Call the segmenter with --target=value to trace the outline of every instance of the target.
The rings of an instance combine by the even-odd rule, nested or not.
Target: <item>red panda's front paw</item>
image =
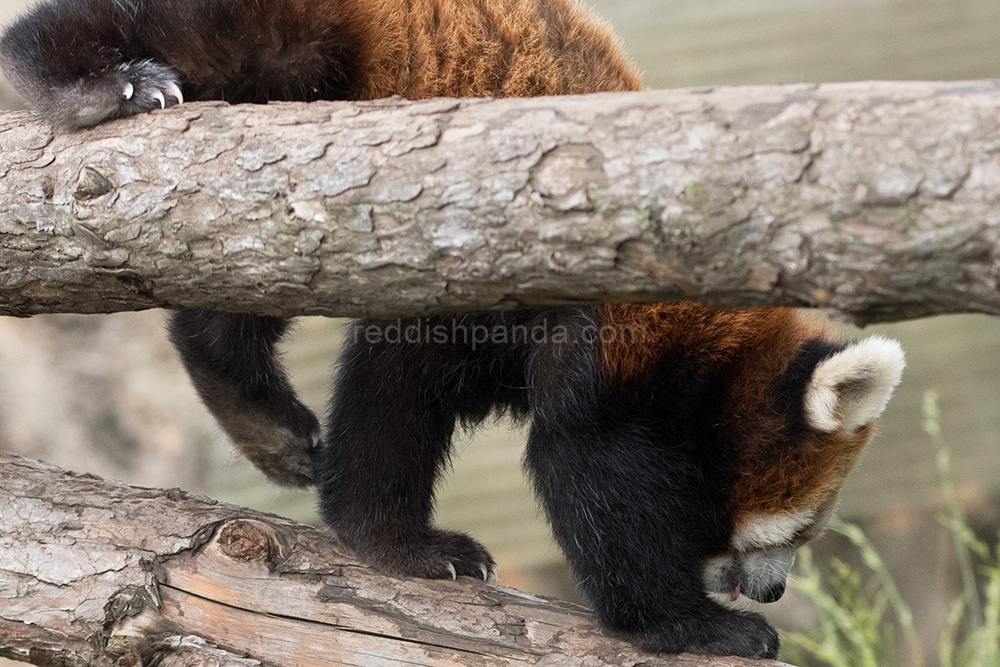
[[[663,623],[659,628],[636,632],[623,632],[624,637],[646,650],[654,652],[677,653],[691,653],[749,658],[776,658],[779,647],[779,638],[777,633],[760,614],[749,612],[736,611],[712,604],[711,607],[687,611],[683,617]]]
[[[730,655],[748,658],[776,658],[779,647],[779,638],[775,629],[759,614],[726,609],[724,615],[710,621],[702,628],[703,635],[695,638],[695,643],[687,648],[689,651],[714,655]]]
[[[38,109],[53,124],[65,130],[74,130],[94,126],[103,122],[180,104],[184,101],[178,76],[170,67],[152,60],[143,60],[124,63],[100,75],[87,77],[65,87],[54,89],[46,99],[39,102]]]

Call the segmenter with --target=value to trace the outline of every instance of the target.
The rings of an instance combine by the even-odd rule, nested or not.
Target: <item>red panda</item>
[[[323,519],[364,561],[389,574],[440,578],[468,575],[489,579],[495,565],[485,548],[469,536],[437,528],[432,521],[434,485],[447,459],[456,425],[474,426],[496,411],[531,421],[525,464],[578,581],[605,626],[650,650],[775,657],[778,636],[760,615],[721,606],[708,593],[768,602],[781,596],[794,549],[821,530],[839,490],[901,375],[904,359],[897,343],[877,338],[841,343],[821,325],[783,309],[720,309],[681,303],[566,306],[393,321],[357,320],[347,336],[323,439],[318,420],[298,399],[274,350],[289,324],[277,318],[193,310],[172,313],[169,333],[201,397],[240,449],[275,482],[296,485],[319,484]],[[568,0],[48,0],[11,25],[0,39],[0,66],[44,118],[66,131],[189,101],[365,100],[396,94],[415,99],[436,96],[520,96],[639,90],[641,83],[608,28]]]

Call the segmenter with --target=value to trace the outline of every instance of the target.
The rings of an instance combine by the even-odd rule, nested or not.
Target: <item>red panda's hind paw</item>
[[[148,59],[124,63],[116,69],[122,78],[120,84],[119,117],[127,116],[184,103],[176,73],[169,67],[153,60]]]
[[[38,105],[39,109],[48,120],[62,129],[70,131],[94,126],[112,119],[127,117],[184,103],[178,76],[170,67],[149,59],[123,63],[99,76],[87,77],[54,92],[51,97]]]
[[[313,464],[313,457],[322,444],[318,425],[308,433],[298,433],[282,426],[262,427],[261,438],[234,441],[236,445],[257,468],[266,475],[271,482],[285,487],[308,487],[316,484],[316,477]],[[268,446],[263,448],[260,442],[266,442]]]
[[[262,472],[273,482],[279,485],[291,487],[308,487],[317,483],[313,460],[322,446],[321,432],[319,422],[315,415],[293,395],[277,398],[269,405],[258,405],[246,400],[239,402],[235,411],[225,401],[208,399],[206,401],[238,449]]]
[[[426,571],[415,575],[427,578],[447,578],[454,579],[459,575],[475,577],[485,581],[496,576],[496,564],[491,555],[483,545],[466,534],[462,533],[433,528],[423,550],[423,562],[418,565]]]
[[[466,534],[437,528],[428,528],[419,544],[410,542],[401,546],[397,553],[385,553],[372,564],[378,569],[391,574],[433,579],[456,579],[459,575],[472,577],[485,581],[496,578],[496,565],[494,559],[483,545]]]

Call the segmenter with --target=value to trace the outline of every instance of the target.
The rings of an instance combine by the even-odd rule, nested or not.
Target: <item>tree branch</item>
[[[292,521],[173,490],[140,488],[72,473],[0,451],[0,656],[65,667],[157,664],[167,666],[217,665],[221,667],[401,664],[428,665],[630,665],[762,667],[779,663],[690,656],[651,656],[600,631],[587,609],[464,578],[456,582],[389,578],[377,575],[346,555],[328,534]]]
[[[860,323],[950,312],[1000,313],[1000,84],[995,82],[875,83],[747,87],[534,99],[292,104],[231,107],[219,104],[191,104],[57,138],[25,111],[0,116],[0,313],[83,312],[186,306],[277,314],[370,315],[387,317],[570,301],[696,299],[719,305],[785,304],[827,307]]]

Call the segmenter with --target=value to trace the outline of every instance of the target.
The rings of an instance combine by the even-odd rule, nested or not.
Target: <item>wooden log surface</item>
[[[57,311],[90,312],[185,306],[285,315],[394,316],[578,301],[694,299],[717,305],[781,304],[825,307],[861,324],[950,312],[1000,312],[1000,82],[905,82],[731,87],[553,98],[253,105],[189,104],[59,137],[27,111],[0,113],[0,314],[23,315]]]
[[[346,553],[328,533],[287,520],[176,490],[141,488],[70,472],[0,451],[0,656],[65,667],[151,665],[220,667],[354,665],[361,667],[408,665],[512,666],[525,665],[765,667],[781,663],[689,655],[673,656],[645,654],[600,629],[588,609],[464,577],[455,582],[387,578],[371,571]]]

